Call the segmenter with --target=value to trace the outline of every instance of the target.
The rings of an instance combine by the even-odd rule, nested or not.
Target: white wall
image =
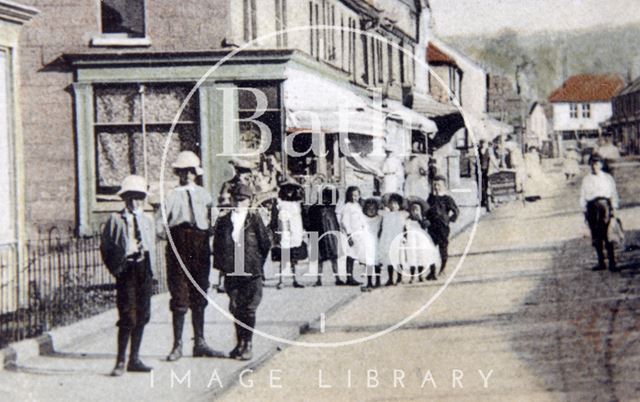
[[[482,67],[446,44],[435,38],[431,38],[435,45],[443,51],[454,60],[462,72],[461,90],[460,100],[461,98],[461,105],[465,111],[474,113],[479,115],[486,112],[487,94],[486,72]]]
[[[536,137],[540,141],[545,141],[549,139],[548,131],[549,129],[549,123],[542,106],[538,104],[534,109],[528,118],[527,127],[527,132],[528,136]]]
[[[553,125],[554,131],[590,130],[598,130],[600,123],[611,117],[612,113],[612,109],[611,102],[595,102],[591,103],[591,118],[583,118],[581,104],[578,102],[578,118],[570,118],[570,103],[562,103],[553,103]]]

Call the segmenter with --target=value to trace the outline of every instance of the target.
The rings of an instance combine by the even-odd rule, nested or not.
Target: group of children
[[[272,213],[272,230],[276,235],[276,247],[272,253],[273,261],[280,261],[282,274],[287,263],[291,266],[294,287],[303,287],[295,277],[296,265],[299,261],[307,258],[318,261],[318,277],[314,286],[322,286],[323,263],[330,262],[336,285],[359,286],[365,291],[381,286],[382,267],[386,267],[387,275],[386,286],[402,283],[404,275],[409,274],[409,281],[437,280],[437,275],[443,272],[446,265],[450,223],[456,220],[459,212],[455,202],[451,196],[447,195],[444,176],[435,176],[433,190],[426,200],[415,198],[404,199],[401,195],[394,193],[387,194],[380,200],[373,198],[361,200],[360,188],[353,186],[346,189],[344,206],[337,207],[335,191],[330,188],[324,188],[320,197],[320,203],[311,206],[305,210],[301,205],[302,195],[294,196],[295,184],[286,184],[288,190],[282,191]],[[354,276],[354,267],[357,262],[365,267],[366,284],[361,284]],[[338,273],[338,258],[346,252],[346,280],[342,280]],[[313,234],[309,251],[302,235],[303,229]],[[283,249],[287,251],[288,259],[281,259]],[[281,274],[278,287],[283,286]]]
[[[193,330],[193,357],[228,357],[240,360],[252,359],[252,337],[262,293],[265,261],[268,254],[283,267],[290,263],[294,287],[304,287],[295,278],[296,264],[303,259],[318,260],[320,268],[316,286],[321,286],[322,264],[330,261],[337,285],[361,286],[354,276],[355,262],[365,266],[366,284],[362,285],[363,292],[381,286],[382,265],[387,267],[387,286],[400,283],[408,267],[411,283],[416,276],[420,282],[427,267],[426,280],[436,280],[436,269],[444,270],[447,258],[449,223],[457,219],[458,209],[452,198],[445,194],[445,179],[439,175],[434,178],[433,191],[426,200],[415,198],[406,199],[395,193],[382,196],[382,207],[377,199],[361,200],[360,190],[354,186],[347,188],[344,205],[337,209],[336,191],[325,187],[318,205],[303,208],[302,188],[295,182],[281,183],[277,201],[272,212],[271,231],[266,228],[262,219],[251,207],[254,191],[242,181],[235,182],[230,191],[231,205],[212,222],[212,198],[195,180],[202,172],[199,158],[191,151],[182,151],[172,165],[180,184],[168,194],[156,225],[144,212],[145,199],[148,194],[148,185],[143,177],[133,175],[124,179],[119,194],[126,206],[109,217],[102,232],[101,253],[106,266],[116,279],[116,296],[119,315],[116,364],[111,374],[119,377],[126,372],[148,372],[153,369],[140,360],[139,353],[144,329],[150,318],[150,302],[155,258],[156,236],[168,238],[166,256],[173,329],[173,347],[165,360],[172,362],[183,358],[183,329],[186,315],[190,310]],[[213,264],[225,277],[225,287],[230,299],[229,309],[235,320],[237,346],[228,354],[208,347],[204,333],[204,319],[207,300],[204,293],[209,286],[211,236],[213,236]],[[344,281],[338,275],[338,260],[346,251],[347,275]],[[312,247],[307,247],[305,232],[317,234]],[[129,360],[125,366],[126,351],[130,344]],[[243,275],[234,275],[239,268]]]

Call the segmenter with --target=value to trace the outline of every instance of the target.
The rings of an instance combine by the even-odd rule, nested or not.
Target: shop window
[[[145,19],[144,0],[101,0],[101,10],[102,34],[121,34],[127,37],[138,38],[145,37]]]
[[[253,120],[263,123],[267,126],[271,134],[271,142],[265,152],[268,154],[280,154],[281,143],[282,123],[280,104],[280,92],[278,84],[264,83],[238,83],[238,97],[239,119],[250,119],[256,112],[257,103],[256,96],[251,90],[257,90],[261,92],[266,96],[267,104],[261,115]],[[261,139],[261,132],[257,124],[252,121],[241,121],[239,128],[241,147],[248,150],[258,150]]]
[[[107,200],[114,199],[123,178],[131,174],[146,176],[152,187],[159,182],[162,156],[166,140],[172,123],[191,88],[189,86],[166,84],[142,85],[98,85],[94,87],[95,110],[94,129],[96,148],[96,182],[98,199]],[[189,150],[199,154],[200,144],[198,124],[197,95],[193,95],[179,117],[172,136],[167,155],[168,162],[175,159],[180,151]]]

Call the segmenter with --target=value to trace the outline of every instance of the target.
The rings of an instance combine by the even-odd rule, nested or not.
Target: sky
[[[542,31],[564,31],[582,29],[605,25],[616,26],[633,23],[640,24],[640,0],[429,0],[432,12],[432,20],[434,33],[441,37],[465,35],[491,34],[510,28],[523,33],[530,33]]]

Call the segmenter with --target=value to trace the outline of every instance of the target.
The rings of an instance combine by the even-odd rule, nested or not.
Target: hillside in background
[[[640,25],[635,24],[617,28],[604,28],[596,30],[567,32],[548,32],[525,36],[511,30],[506,30],[494,36],[454,37],[443,37],[444,41],[459,49],[485,67],[489,73],[505,75],[515,83],[517,71],[522,92],[528,101],[547,98],[553,89],[559,86],[567,76],[580,73],[617,73],[627,81],[640,75]]]

